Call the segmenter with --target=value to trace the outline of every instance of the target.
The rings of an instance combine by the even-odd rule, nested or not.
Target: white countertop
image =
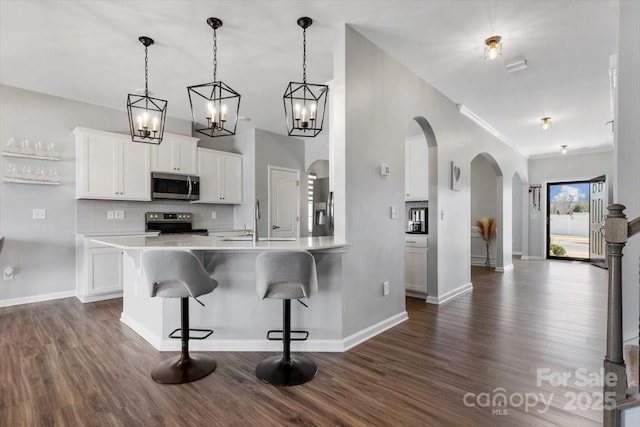
[[[181,234],[179,235],[171,235],[149,236],[142,235],[103,237],[98,236],[91,238],[92,241],[103,244],[124,249],[135,249],[164,248],[168,249],[177,248],[187,250],[249,252],[256,252],[268,250],[300,250],[315,251],[335,249],[341,249],[350,245],[345,242],[335,241],[333,237],[314,237],[280,240],[261,240],[257,243],[250,240],[232,240],[199,235]]]

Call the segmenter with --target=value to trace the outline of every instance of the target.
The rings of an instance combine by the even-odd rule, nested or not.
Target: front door
[[[269,166],[269,194],[268,198],[269,208],[268,207],[269,214],[268,223],[269,237],[290,238],[299,236],[299,215],[300,197],[299,184],[300,174],[299,170]]]
[[[606,247],[603,230],[606,214],[605,210],[608,202],[606,180],[606,176],[600,176],[590,180],[590,245],[589,258],[592,263],[605,265],[606,261]]]

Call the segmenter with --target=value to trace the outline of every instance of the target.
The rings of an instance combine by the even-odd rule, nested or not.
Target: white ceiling
[[[141,34],[155,38],[156,44],[149,50],[150,88],[156,96],[169,100],[168,115],[190,119],[186,86],[210,81],[212,72],[212,31],[205,21],[210,15],[223,19],[224,25],[218,32],[218,78],[242,94],[241,115],[252,118],[250,122],[239,122],[239,128],[256,127],[280,133],[285,133],[282,97],[287,82],[301,79],[301,30],[295,22],[299,16],[311,16],[315,22],[307,32],[308,46],[307,73],[309,82],[322,83],[331,80],[333,36],[337,25],[346,22],[457,103],[463,104],[505,136],[508,143],[526,156],[540,156],[558,152],[564,143],[574,152],[581,149],[600,150],[612,148],[613,134],[605,123],[611,119],[609,88],[609,56],[617,51],[619,1],[590,0],[546,1],[487,1],[481,0],[435,1],[293,0],[289,1],[243,0],[209,1],[100,1],[0,0],[0,83],[123,110],[127,94],[144,86],[143,48],[137,39]],[[483,39],[495,34],[503,36],[503,57],[493,62],[483,60]],[[524,55],[530,67],[510,74],[504,68],[505,62]],[[544,116],[551,116],[553,125],[549,131],[542,131],[538,121]]]

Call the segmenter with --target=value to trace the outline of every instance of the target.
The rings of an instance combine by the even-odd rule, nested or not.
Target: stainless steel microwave
[[[155,200],[183,200],[190,201],[199,200],[200,186],[199,177],[187,175],[153,172],[151,177],[152,187],[152,199]]]

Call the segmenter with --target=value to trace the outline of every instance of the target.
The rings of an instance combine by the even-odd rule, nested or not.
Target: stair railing
[[[616,378],[615,382],[605,380],[603,390],[606,403],[612,396],[617,403],[627,398],[627,375],[623,354],[622,317],[622,254],[624,246],[630,237],[640,232],[640,217],[628,222],[624,212],[625,206],[620,204],[613,204],[607,207],[609,212],[605,220],[604,233],[607,246],[608,272],[607,337],[604,364],[605,378]],[[605,405],[603,412],[603,427],[616,427],[620,425],[620,412],[618,408]]]

